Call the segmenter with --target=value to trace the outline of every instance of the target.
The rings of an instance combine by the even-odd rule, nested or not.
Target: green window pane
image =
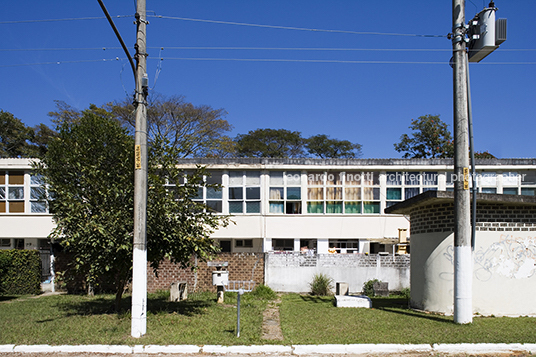
[[[401,200],[402,198],[401,192],[401,188],[387,188],[386,194],[386,198],[389,200]]]
[[[346,202],[345,205],[345,213],[350,214],[360,214],[361,212],[361,202]]]
[[[316,214],[322,214],[323,212],[323,203],[321,202],[308,202],[307,205],[307,213]]]
[[[328,201],[327,203],[326,201],[326,213],[331,214],[338,214],[342,213],[342,202],[333,202]]]
[[[380,211],[380,203],[378,202],[369,202],[365,201],[367,202],[363,202],[363,209],[364,213],[370,214],[379,213]]]

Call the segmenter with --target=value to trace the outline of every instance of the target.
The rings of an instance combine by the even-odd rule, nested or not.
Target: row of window
[[[48,208],[44,199],[45,193],[40,177],[33,175],[29,175],[29,181],[24,180],[26,175],[24,171],[0,171],[0,213],[23,213],[27,212],[36,213],[46,213]]]
[[[373,214],[381,213],[382,198],[380,192],[380,173],[356,171],[350,172],[339,171],[331,172],[269,171],[267,177],[267,212],[274,214]],[[225,184],[224,192],[211,189],[200,189],[197,200],[205,203],[212,211],[223,212],[223,205],[226,201],[229,214],[250,214],[261,213],[262,176],[260,171],[229,171],[226,183],[221,172],[212,173],[211,183]],[[398,202],[408,199],[428,190],[438,190],[441,175],[446,176],[443,180],[443,189],[452,190],[455,179],[451,173],[425,172],[414,171],[410,172],[385,172],[385,206],[388,207]],[[502,193],[509,194],[536,195],[536,187],[520,187],[529,185],[536,186],[536,171],[502,173]],[[488,186],[498,182],[490,179],[495,176],[495,172],[480,172],[476,178],[479,185],[479,192],[488,193],[496,193],[498,189]],[[518,187],[511,187],[515,183]]]
[[[263,211],[261,200],[264,185],[268,185],[266,194],[268,203],[265,209],[272,214],[376,214],[382,211],[382,200],[387,207],[426,191],[439,189],[441,176],[443,176],[443,189],[452,190],[456,179],[453,173],[418,171],[384,173],[385,191],[380,191],[380,172],[350,171],[313,171],[304,173],[300,171],[269,171],[264,182],[262,172],[257,170],[243,171],[229,171],[225,176],[222,171],[213,171],[205,179],[208,184],[217,184],[226,186],[221,190],[210,187],[201,187],[194,200],[205,204],[210,211],[233,214],[257,214]],[[18,170],[0,171],[0,213],[47,213],[47,207],[40,178]],[[478,173],[476,179],[480,193],[497,193],[500,186],[500,193],[536,196],[536,171],[504,172],[499,174],[486,171]],[[381,198],[381,192],[385,192],[385,197]]]

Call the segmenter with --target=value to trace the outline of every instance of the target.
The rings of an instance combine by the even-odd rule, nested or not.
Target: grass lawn
[[[373,298],[373,309],[337,308],[333,306],[333,298],[306,296],[295,294],[284,295],[280,310],[282,331],[289,344],[308,344],[327,343],[340,344],[363,343],[431,344],[436,343],[536,343],[536,318],[523,317],[519,318],[474,317],[472,325],[454,325],[452,317],[421,313],[407,309],[407,300],[394,298]]]
[[[123,298],[124,313],[114,313],[110,311],[114,298],[111,294],[91,297],[72,295],[43,296],[38,298],[26,297],[15,299],[0,297],[0,344],[124,344],[128,345],[143,344],[193,344],[197,345],[212,344],[230,345],[243,344],[273,344],[277,342],[261,340],[262,314],[269,301],[259,295],[244,294],[241,305],[241,337],[236,339],[236,294],[226,293],[225,304],[215,303],[215,293],[197,293],[190,295],[187,301],[173,303],[167,301],[167,294],[150,294],[148,305],[147,334],[139,339],[130,338],[130,297]],[[472,325],[455,325],[450,317],[415,312],[406,308],[407,300],[392,298],[373,298],[373,309],[336,308],[333,304],[333,298],[307,296],[296,294],[283,294],[280,309],[281,326],[285,340],[276,343],[285,344],[407,343],[536,343],[536,318],[492,318],[476,317]]]
[[[241,335],[238,341],[236,337],[236,293],[226,293],[224,304],[216,304],[216,293],[190,294],[188,301],[178,302],[167,302],[167,294],[149,294],[147,321],[147,334],[141,338],[135,339],[130,336],[131,315],[129,310],[131,302],[130,297],[123,298],[124,313],[115,313],[110,310],[114,301],[114,295],[101,295],[93,297],[74,295],[59,295],[34,298],[26,298],[0,303],[0,344],[125,344],[129,345],[142,344],[223,344],[223,345],[260,343],[262,320],[262,314],[268,302],[249,294],[244,295],[241,300]]]

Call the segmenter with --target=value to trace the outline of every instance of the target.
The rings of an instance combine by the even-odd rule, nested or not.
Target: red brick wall
[[[216,291],[216,287],[212,285],[212,273],[216,268],[207,265],[207,262],[200,262],[197,264],[198,268],[194,271],[190,269],[182,269],[179,265],[173,264],[167,260],[160,264],[160,267],[157,273],[158,277],[154,274],[152,269],[148,265],[147,284],[148,292],[154,292],[160,290],[168,290],[171,283],[179,281],[187,281],[189,292],[198,291]],[[221,253],[212,261],[219,262],[228,262],[229,280],[232,281],[238,280],[243,281],[254,280],[257,286],[264,283],[264,253]]]

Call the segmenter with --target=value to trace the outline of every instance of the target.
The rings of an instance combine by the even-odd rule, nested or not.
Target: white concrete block
[[[199,346],[193,345],[147,345],[144,349],[144,353],[178,353],[176,354],[183,353],[198,353],[202,350]]]
[[[335,296],[336,300],[336,306],[339,307],[367,308],[371,308],[372,307],[372,303],[370,299],[366,296],[358,296],[343,295],[339,296]]]
[[[242,354],[240,353],[249,354],[272,353],[291,353],[293,349],[289,346],[267,345],[235,346],[208,345],[202,347],[202,353],[215,353],[224,354],[233,353]]]

